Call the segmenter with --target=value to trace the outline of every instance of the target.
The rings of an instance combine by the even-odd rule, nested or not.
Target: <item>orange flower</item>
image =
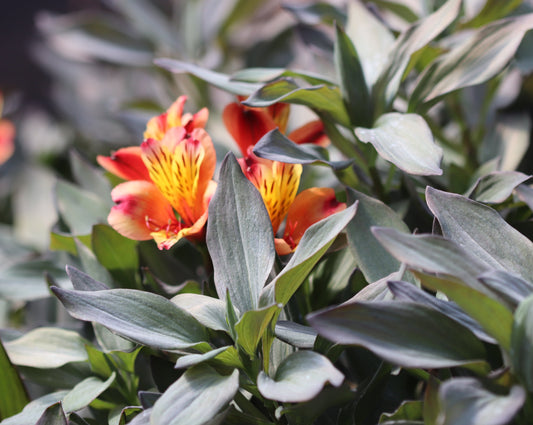
[[[193,119],[198,114],[181,117],[184,97],[180,97],[166,114],[156,117],[159,121],[150,120],[148,127],[155,122],[162,123],[161,116],[168,118],[164,134],[160,139],[148,137],[139,147],[122,148],[109,157],[99,156],[97,160],[103,168],[120,177],[129,180],[116,186],[110,193],[115,204],[108,217],[109,224],[119,233],[134,240],[148,240],[153,238],[161,249],[168,249],[183,237],[193,240],[203,240],[206,227],[208,204],[216,188],[216,183],[212,180],[216,164],[216,154],[211,138],[203,128],[193,127],[191,123],[206,123]],[[186,126],[173,126],[170,122],[175,123],[178,115]],[[147,128],[146,133],[159,137],[153,128]],[[158,131],[164,127],[158,126]]]
[[[282,238],[275,238],[276,251],[280,256],[294,252],[305,230],[317,221],[345,208],[346,204],[337,202],[333,189],[323,188],[308,189],[297,195],[302,169],[302,164],[290,164],[257,157],[253,152],[253,146],[267,132],[277,127],[284,133],[288,116],[288,105],[278,104],[267,109],[249,108],[239,103],[232,103],[225,108],[223,118],[227,128],[239,146],[244,156],[239,162],[245,175],[261,193],[272,224],[274,234],[278,233],[282,222],[286,219],[285,230]],[[314,121],[294,131],[289,136],[294,142],[326,144],[329,140],[325,134],[322,121]]]
[[[15,134],[15,128],[13,124],[9,120],[5,119],[0,119],[0,165],[4,163],[13,155],[15,148],[14,142]],[[3,103],[3,96],[0,91],[0,116],[2,115]]]
[[[208,118],[208,108],[203,108],[195,114],[187,113],[183,114],[184,105],[187,99],[187,96],[180,96],[170,107],[166,112],[158,116],[152,118],[148,121],[146,130],[144,134],[144,139],[150,139],[161,140],[169,129],[175,127],[184,127],[190,132],[195,128],[204,128]]]

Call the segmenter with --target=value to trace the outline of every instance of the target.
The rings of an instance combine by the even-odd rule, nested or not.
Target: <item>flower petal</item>
[[[291,132],[288,136],[289,139],[298,144],[309,143],[315,144],[324,147],[328,146],[330,143],[330,139],[326,134],[324,128],[323,122],[320,120],[316,120],[308,123],[298,128]]]
[[[176,127],[167,131],[162,141],[158,141],[154,139],[147,139],[141,146],[144,161],[149,171],[151,179],[177,212],[187,227],[191,226],[203,215],[205,208],[203,201],[204,194],[214,173],[216,163],[215,152],[210,136],[202,129],[196,129],[190,134],[182,127]]]
[[[0,165],[7,161],[13,154],[15,149],[14,141],[15,135],[15,128],[13,124],[9,121],[5,119],[0,119]]]
[[[283,238],[294,251],[304,233],[310,226],[324,218],[329,216],[346,208],[346,204],[337,201],[334,190],[330,188],[311,188],[303,191],[297,196],[289,209]]]
[[[122,148],[108,156],[97,155],[97,162],[106,170],[117,176],[127,180],[144,180],[151,181],[149,175],[148,171],[142,159],[140,147],[136,146]]]
[[[231,103],[226,106],[223,112],[223,121],[228,131],[237,143],[243,155],[247,155],[249,147],[255,145],[260,138],[269,131],[274,129],[278,126],[266,109],[249,108],[239,103]]]
[[[108,217],[108,223],[119,233],[126,237],[136,240],[148,240],[152,238],[152,232],[163,230],[175,233],[181,229],[181,225],[175,217],[171,206],[153,183],[141,180],[120,183],[112,190],[111,194],[112,198],[116,205],[112,207],[111,211]]]

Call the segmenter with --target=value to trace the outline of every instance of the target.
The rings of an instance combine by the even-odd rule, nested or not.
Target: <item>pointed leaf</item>
[[[29,402],[28,396],[24,387],[22,380],[17,371],[9,359],[1,341],[0,342],[0,369],[2,372],[2,377],[0,380],[0,394],[3,394],[0,398],[0,420],[14,415],[21,411],[25,405]]]
[[[105,382],[95,377],[89,377],[79,383],[63,397],[62,402],[63,408],[66,413],[68,413],[79,410],[87,406],[109,387],[115,381],[115,372],[113,372]]]
[[[67,419],[60,402],[58,402],[48,407],[44,412],[35,425],[67,425]]]
[[[507,171],[501,171],[499,172],[493,172],[479,179],[471,192],[470,197],[479,202],[488,203],[500,203],[505,201],[512,193],[516,187],[530,178],[530,176],[519,172]]]
[[[273,378],[271,378],[261,370],[257,379],[257,386],[259,391],[265,398],[288,403],[291,402],[302,402],[310,400],[320,393],[325,384],[328,382],[337,387],[341,385],[344,379],[344,375],[332,365],[328,358],[312,351],[297,351],[285,359],[278,368]]]
[[[314,347],[317,335],[316,331],[310,327],[289,321],[279,320],[275,326],[275,333],[276,337],[285,342],[299,348],[305,348],[310,349]]]
[[[508,351],[510,347],[510,339],[513,320],[512,312],[500,303],[487,295],[467,286],[461,282],[450,278],[446,279],[415,272],[414,273],[421,281],[423,286],[435,291],[441,291],[458,304],[467,314],[478,322],[488,334],[495,338],[499,343],[502,349]]]
[[[66,271],[73,285],[74,289],[81,291],[91,291],[106,290],[110,288],[103,283],[96,280],[95,279],[72,266],[66,266]]]
[[[388,361],[405,367],[426,368],[450,367],[479,361],[485,358],[485,351],[481,342],[468,330],[440,312],[420,304],[409,302],[374,301],[376,302],[353,302],[309,315],[307,319],[320,335],[338,344],[351,345],[361,345]]]
[[[487,334],[480,325],[462,310],[456,303],[449,301],[445,301],[429,294],[411,283],[396,281],[390,281],[388,284],[391,291],[394,295],[395,300],[410,301],[426,305],[433,308],[451,318],[470,330],[480,339],[486,342],[495,343],[495,339]]]
[[[239,357],[237,349],[233,346],[225,346],[207,352],[202,354],[191,354],[180,357],[177,361],[175,367],[177,369],[182,369],[189,368],[196,365],[213,359],[227,367],[241,368],[243,367]]]
[[[351,40],[340,27],[336,26],[336,37],[334,53],[335,63],[344,103],[350,117],[351,125],[369,126],[372,125],[373,115],[373,110],[367,84],[365,80],[365,75],[356,50]]]
[[[348,224],[347,229],[348,242],[357,262],[357,265],[364,275],[367,282],[374,282],[400,269],[400,262],[390,255],[376,239],[371,231],[371,227],[376,226],[391,227],[403,232],[409,233],[409,228],[393,210],[380,201],[356,191],[350,189],[349,193],[349,199],[358,202],[358,211],[353,220]]]
[[[239,371],[235,369],[231,375],[223,376],[207,365],[200,365],[189,370],[165,391],[163,395],[157,400],[152,410],[150,421],[151,425],[202,425],[212,418],[233,399],[239,387]]]
[[[206,340],[205,329],[190,315],[173,304],[165,298],[158,295],[146,292],[126,289],[115,289],[103,291],[85,291],[65,290],[53,286],[52,290],[67,309],[72,316],[80,320],[93,321],[101,324],[113,331],[135,342],[152,347],[169,350],[186,348]]]
[[[48,407],[57,403],[62,400],[69,391],[58,391],[56,392],[50,393],[36,399],[27,404],[21,412],[2,421],[2,425],[35,425],[38,420]]]
[[[281,133],[278,129],[274,129],[263,136],[255,145],[253,151],[258,156],[264,158],[287,163],[310,164],[322,164],[327,165],[335,170],[344,169],[352,163],[352,160],[342,161],[328,161],[322,156],[316,146],[300,145],[293,142]]]
[[[410,100],[409,111],[417,110],[418,105],[423,103],[423,109],[433,104],[442,96],[457,89],[482,83],[497,75],[507,64],[514,55],[526,31],[533,28],[533,14],[526,14],[493,22],[475,32],[471,37],[429,66],[421,76]]]
[[[206,69],[190,63],[168,58],[158,58],[154,60],[154,64],[174,73],[189,73],[203,80],[216,87],[234,94],[245,96],[249,95],[261,87],[261,84],[250,83],[232,80],[230,76]]]
[[[277,304],[272,306],[263,308],[264,309],[249,311],[245,312],[239,321],[235,326],[235,330],[237,334],[237,343],[251,356],[255,356],[255,351],[268,326],[272,321],[275,315],[280,312],[280,308]]]
[[[243,103],[248,106],[257,107],[264,107],[272,105],[279,102],[283,102],[304,105],[314,110],[326,113],[340,124],[346,127],[351,127],[350,120],[343,103],[339,90],[330,87],[326,85],[317,85],[305,87],[301,87],[291,79],[285,78],[265,85],[255,92]]]
[[[446,425],[503,425],[508,424],[520,409],[525,401],[526,395],[524,389],[517,385],[513,386],[507,394],[494,393],[483,386],[478,379],[464,377],[466,378],[456,378],[446,381],[440,386],[439,393],[442,410],[439,417],[439,424]]]
[[[491,291],[496,294],[500,300],[504,300],[506,305],[512,310],[516,309],[516,308],[520,302],[533,293],[533,284],[524,280],[513,274],[500,270],[493,270],[495,271],[485,273],[478,278]]]
[[[273,266],[275,255],[272,227],[268,213],[260,194],[250,181],[245,178],[238,163],[232,154],[228,154],[222,164],[217,191],[209,204],[209,218],[207,228],[207,243],[213,264],[215,284],[219,298],[224,301],[228,290],[232,302],[241,313],[257,308],[260,293]]]
[[[356,203],[342,211],[329,216],[308,228],[304,234],[295,252],[287,264],[274,280],[269,283],[263,290],[261,297],[261,305],[269,305],[273,303],[277,303],[285,305],[296,291],[314,266],[331,245],[337,236],[346,226],[354,216],[358,205]]]
[[[533,365],[531,361],[533,354],[533,295],[531,295],[521,302],[516,311],[512,329],[511,344],[511,359],[514,371],[529,391],[533,391]]]
[[[187,293],[177,295],[171,299],[171,302],[194,317],[200,323],[206,327],[215,330],[220,330],[229,332],[229,327],[226,318],[226,303],[219,299],[198,294]]]
[[[41,327],[31,331],[19,338],[5,343],[5,348],[12,362],[17,365],[41,368],[56,368],[70,362],[78,362],[87,360],[87,354],[85,348],[86,341],[76,332],[58,328]]]
[[[533,270],[533,243],[527,238],[512,227],[494,210],[482,204],[470,200],[462,196],[444,192],[428,187],[426,191],[427,204],[439,222],[445,236],[463,247],[491,268],[508,271],[516,274],[528,282],[532,282]]]

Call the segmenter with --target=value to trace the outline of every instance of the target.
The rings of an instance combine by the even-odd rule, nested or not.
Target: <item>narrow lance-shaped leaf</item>
[[[275,256],[272,226],[265,206],[260,194],[249,180],[245,178],[238,163],[232,154],[228,154],[221,167],[218,188],[209,205],[209,219],[207,229],[207,243],[213,264],[215,284],[219,298],[224,301],[228,290],[232,302],[241,313],[257,308],[260,293],[272,268]]]
[[[511,359],[513,368],[518,377],[525,385],[529,391],[533,391],[533,365],[531,361],[533,354],[533,295],[530,295],[519,305],[516,311],[512,330],[511,341]]]
[[[496,171],[482,177],[476,181],[475,185],[471,191],[470,196],[472,198],[479,202],[490,203],[500,203],[505,201],[512,193],[516,187],[530,178],[530,176],[519,172],[509,171]]]
[[[457,89],[482,83],[497,75],[511,59],[515,53],[526,31],[533,28],[533,14],[526,14],[493,22],[478,30],[465,42],[454,48],[448,53],[431,64],[420,77],[410,100],[409,111],[421,109],[419,105],[426,109],[437,101],[442,96]]]
[[[18,413],[27,404],[29,400],[21,378],[13,365],[10,361],[8,356],[0,340],[0,369],[2,372],[2,377],[0,380],[0,393],[3,397],[0,397],[0,420]]]
[[[98,322],[111,330],[131,340],[151,347],[169,350],[185,348],[192,346],[207,339],[205,330],[194,318],[162,296],[142,291],[123,289],[115,289],[103,291],[82,291],[68,290],[52,287],[52,290],[73,317],[81,320]]]
[[[255,145],[253,151],[258,156],[264,158],[287,163],[308,164],[322,164],[327,165],[336,170],[344,169],[352,164],[352,160],[336,161],[329,161],[322,156],[316,146],[302,145],[296,144],[281,133],[278,129],[274,129],[264,135]]]
[[[207,422],[232,400],[239,388],[239,370],[234,370],[232,374],[227,376],[220,375],[213,369],[206,365],[199,365],[189,370],[167,389],[154,405],[150,419],[151,425],[200,425]]]
[[[331,245],[336,237],[346,226],[356,213],[357,202],[344,210],[319,221],[307,229],[298,246],[295,252],[287,264],[274,280],[269,283],[262,291],[260,304],[264,306],[268,306],[274,303],[278,303],[285,305],[301,284],[314,266]]]
[[[259,391],[265,398],[288,403],[308,401],[316,396],[328,382],[335,386],[340,386],[344,379],[343,374],[333,366],[328,358],[312,351],[297,351],[288,357],[279,365],[273,378],[270,378],[265,372],[260,372],[257,381],[257,386]]]
[[[368,126],[372,125],[373,115],[373,108],[371,103],[371,99],[365,79],[365,75],[356,50],[350,39],[340,27],[336,26],[336,37],[334,53],[336,69],[340,83],[342,96],[351,121],[352,125]]]
[[[508,224],[495,210],[482,204],[468,199],[462,196],[441,191],[428,187],[426,191],[427,204],[439,222],[444,235],[455,242],[471,254],[491,268],[509,271],[515,273],[527,281],[531,282],[533,278],[533,244],[530,240]]]
[[[37,422],[36,425],[68,425],[67,419],[60,402],[58,402],[47,408]]]
[[[320,335],[338,344],[363,346],[386,360],[404,367],[427,368],[449,367],[481,361],[486,356],[483,344],[468,330],[440,312],[420,304],[408,302],[373,301],[375,302],[353,302],[309,315],[307,319]]]
[[[443,173],[440,164],[442,157],[442,149],[435,142],[431,130],[423,118],[416,114],[404,114],[395,112],[382,115],[375,123],[373,128],[356,127],[355,132],[360,140],[366,143],[371,143],[382,158],[391,162],[407,173],[417,175],[439,175]]]
[[[376,226],[391,227],[403,232],[409,233],[409,228],[392,209],[380,201],[357,191],[349,190],[349,199],[358,202],[358,212],[348,225],[347,230],[348,241],[356,259],[357,264],[368,282],[374,282],[400,269],[400,262],[387,252],[371,232],[371,227]]]

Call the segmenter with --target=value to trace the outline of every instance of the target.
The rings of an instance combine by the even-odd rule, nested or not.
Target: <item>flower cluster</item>
[[[204,108],[194,114],[183,113],[186,96],[180,96],[166,112],[149,120],[144,136],[145,140],[141,145],[119,149],[110,156],[98,156],[97,160],[102,167],[127,181],[117,185],[111,192],[114,204],[108,217],[109,224],[122,235],[135,240],[148,240],[153,238],[161,249],[168,249],[183,237],[193,241],[204,240],[209,202],[216,189],[216,183],[213,179],[216,165],[215,149],[210,137],[204,128],[208,117],[208,110]],[[345,204],[337,201],[332,188],[310,188],[297,195],[302,169],[301,164],[289,164],[257,157],[252,150],[256,142],[269,131],[276,128],[285,133],[290,105],[278,104],[266,109],[250,108],[236,101],[225,108],[223,116],[226,127],[237,143],[243,155],[239,161],[245,175],[261,193],[271,220],[275,235],[285,220],[285,228],[280,238],[275,238],[276,250],[281,256],[293,252],[307,228],[319,220],[345,208]],[[320,121],[314,121],[287,135],[297,143],[315,143],[323,145],[329,143]]]

